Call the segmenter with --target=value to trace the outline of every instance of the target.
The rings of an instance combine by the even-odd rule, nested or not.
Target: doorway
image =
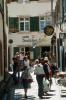
[[[41,57],[44,57],[49,55],[50,50],[50,46],[44,46],[42,47],[41,48]]]

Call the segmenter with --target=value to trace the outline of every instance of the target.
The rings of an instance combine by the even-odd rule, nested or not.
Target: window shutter
[[[11,32],[15,32],[13,33],[18,32],[18,26],[19,22],[18,24],[18,18],[16,17],[9,17],[9,31]]]
[[[30,31],[39,31],[39,17],[30,17]]]

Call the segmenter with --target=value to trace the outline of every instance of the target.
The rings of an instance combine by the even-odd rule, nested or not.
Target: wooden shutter
[[[30,17],[30,31],[39,31],[39,17]]]
[[[9,32],[15,32],[13,33],[18,32],[18,26],[19,22],[18,24],[18,18],[16,17],[9,17]]]

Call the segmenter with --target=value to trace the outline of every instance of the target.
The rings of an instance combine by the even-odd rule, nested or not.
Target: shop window
[[[14,47],[13,51],[14,49],[14,54],[15,56],[16,52],[19,52],[19,47]]]

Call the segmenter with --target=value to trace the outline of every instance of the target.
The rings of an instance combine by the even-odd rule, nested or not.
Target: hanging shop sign
[[[53,26],[49,25],[44,28],[44,33],[48,36],[52,35],[54,33],[54,29]]]

